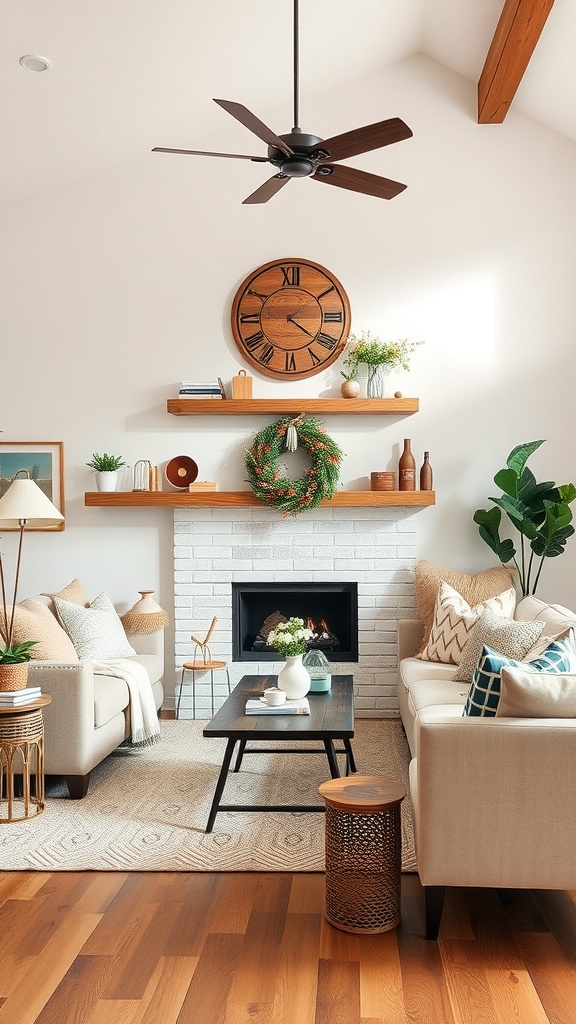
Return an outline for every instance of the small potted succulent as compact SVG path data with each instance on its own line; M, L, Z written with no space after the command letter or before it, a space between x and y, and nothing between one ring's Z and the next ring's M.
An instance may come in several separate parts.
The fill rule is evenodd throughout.
M360 382L357 380L358 372L357 367L352 367L348 372L340 371L340 372L344 379L343 383L341 385L341 396L346 399L351 399L359 397L361 390Z
M33 655L31 649L38 641L29 641L18 644L13 644L10 639L5 640L3 635L4 647L0 651L0 692L20 690L26 688L28 676L28 663Z
M90 461L86 465L95 471L97 489L101 492L107 491L108 492L116 490L119 473L120 469L126 465L121 456L109 455L105 453L101 455L94 453Z

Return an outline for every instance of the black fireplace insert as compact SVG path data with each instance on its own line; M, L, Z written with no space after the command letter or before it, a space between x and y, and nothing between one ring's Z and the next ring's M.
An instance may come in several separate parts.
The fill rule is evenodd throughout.
M234 661L279 661L279 655L266 643L267 634L280 619L298 615L314 633L308 648L321 650L329 660L339 662L354 662L358 660L358 604L357 583L338 582L330 583L232 583L232 655Z

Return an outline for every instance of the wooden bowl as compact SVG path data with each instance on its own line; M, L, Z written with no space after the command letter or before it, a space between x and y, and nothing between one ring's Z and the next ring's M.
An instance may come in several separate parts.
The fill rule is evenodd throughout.
M198 473L198 467L194 460L190 457L185 455L180 455L172 459L166 464L165 473L167 481L174 487L185 489L196 480Z

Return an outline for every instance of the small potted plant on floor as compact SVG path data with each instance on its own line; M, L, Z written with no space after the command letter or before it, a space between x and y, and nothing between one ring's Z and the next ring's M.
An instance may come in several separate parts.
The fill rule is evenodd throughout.
M116 490L119 473L120 469L126 465L121 456L108 455L107 452L101 455L94 453L91 460L86 465L95 471L97 489L101 492L107 491L108 492Z

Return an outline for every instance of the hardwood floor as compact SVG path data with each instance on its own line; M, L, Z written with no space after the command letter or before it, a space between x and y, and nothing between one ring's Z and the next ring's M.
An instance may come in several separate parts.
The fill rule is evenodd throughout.
M318 874L52 873L0 873L0 1024L272 1024L574 1024L576 1017L576 909L572 893L476 890L448 890L438 943L424 940L420 886L415 876L403 876L402 923L398 930L377 936L352 936L330 927L323 917L324 876Z

